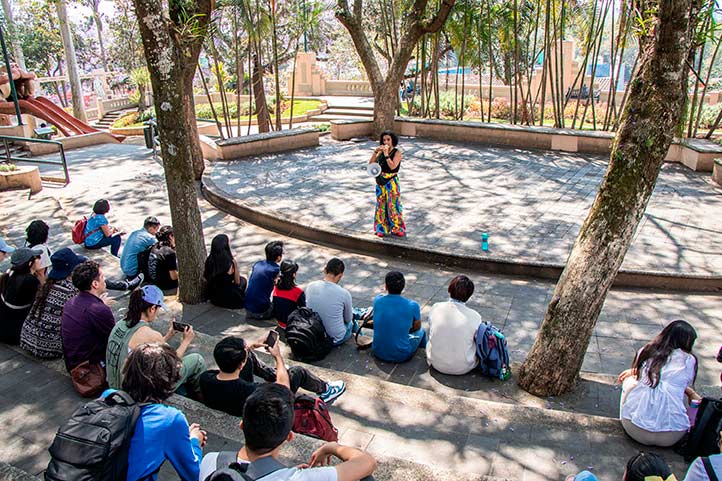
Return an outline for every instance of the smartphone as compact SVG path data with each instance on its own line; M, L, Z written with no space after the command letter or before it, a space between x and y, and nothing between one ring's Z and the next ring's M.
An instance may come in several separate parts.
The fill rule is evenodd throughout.
M278 332L271 330L268 334L267 339L263 342L270 348L271 348L275 345L277 341L279 336Z
M173 330L180 332L185 332L185 330L191 325L186 323L174 321L172 322L173 326Z

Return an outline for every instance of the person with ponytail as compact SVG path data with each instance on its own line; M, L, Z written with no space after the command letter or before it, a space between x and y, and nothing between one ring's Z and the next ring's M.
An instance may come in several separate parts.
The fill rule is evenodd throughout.
M306 306L306 300L304 291L296 285L295 279L299 267L297 263L291 260L283 260L280 266L280 274L273 291L273 318L276 319L281 328L285 330L288 316L297 308Z
M636 441L645 445L666 447L674 445L686 434L691 424L687 414L687 402L701 397L692 389L697 373L697 358L692 352L697 335L695 329L688 323L682 320L675 320L667 325L655 338L638 351L631 368L626 370L619 375L619 380L622 384L622 393L620 401L620 419L625 432Z
M110 333L106 353L106 368L108 384L111 388L120 389L122 384L122 371L125 360L136 347L148 343L165 344L175 335L176 331L173 326L173 322L169 323L168 331L164 335L150 327L157 318L159 309L169 310L163 301L163 293L157 286L147 285L133 291L130 296L128 310L124 320L118 322ZM205 363L201 355L195 353L184 355L195 337L192 326L187 326L183 332L181 342L176 352L182 363L180 371L180 379L176 385L176 392L198 399L200 391L199 382L200 375L205 371Z

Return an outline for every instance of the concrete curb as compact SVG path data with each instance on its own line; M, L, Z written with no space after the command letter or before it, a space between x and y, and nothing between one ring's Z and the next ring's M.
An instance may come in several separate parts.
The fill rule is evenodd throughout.
M390 242L368 237L347 234L327 227L321 228L299 222L280 216L274 212L258 208L235 199L212 181L210 175L214 166L208 166L204 174L201 183L203 196L217 208L245 221L280 234L323 245L366 255L393 257L429 265L458 268L484 273L528 277L557 281L566 265L549 263L522 262L501 257L460 255L448 251L427 249L396 242ZM649 288L676 291L722 291L722 276L715 276L632 270L620 270L614 283L615 287Z

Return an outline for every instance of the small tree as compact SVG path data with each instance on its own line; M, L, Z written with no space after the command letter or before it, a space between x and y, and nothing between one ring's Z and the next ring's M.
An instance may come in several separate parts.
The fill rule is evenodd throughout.
M397 47L390 58L389 66L385 77L382 73L371 42L366 34L363 21L364 15L363 0L353 0L353 10L349 8L348 0L338 0L335 15L348 31L368 76L374 96L374 135L378 136L382 131L393 129L395 113L399 102L399 87L405 73L407 65L422 35L438 31L446 20L456 0L442 0L435 14L429 18L426 12L428 0L414 0L410 8L404 10Z
M193 95L193 77L214 4L214 0L169 0L167 4L153 0L133 0L138 18L146 59L150 73L172 219L175 231L183 234L177 236L177 247L180 279L179 286L179 297L182 302L195 303L202 301L204 287L203 266L206 254L195 179L199 179L202 174L204 165L195 118Z
M688 66L686 62L692 42L701 0L645 0L637 5L640 34L640 67L631 81L631 89L613 145L608 168L598 193L577 238L531 350L519 373L519 386L538 396L557 395L571 389L576 381L595 325L607 293L615 278L652 193L663 162L681 118L686 97Z

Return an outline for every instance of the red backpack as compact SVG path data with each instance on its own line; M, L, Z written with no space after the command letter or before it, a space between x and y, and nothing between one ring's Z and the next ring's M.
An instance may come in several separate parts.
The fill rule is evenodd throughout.
M294 403L294 422L292 431L296 433L305 435L324 440L328 442L334 442L338 441L338 430L333 425L328 408L325 402L318 398L303 394L296 396Z
M76 221L72 229L72 239L75 244L83 244L86 238L101 229L95 229L86 235L85 232L88 220L86 216L83 216L82 218Z

